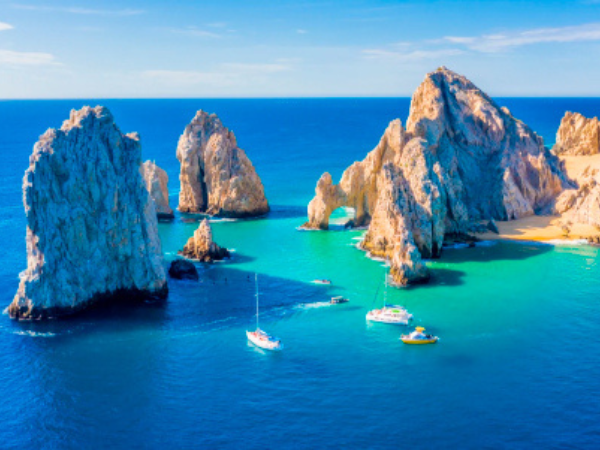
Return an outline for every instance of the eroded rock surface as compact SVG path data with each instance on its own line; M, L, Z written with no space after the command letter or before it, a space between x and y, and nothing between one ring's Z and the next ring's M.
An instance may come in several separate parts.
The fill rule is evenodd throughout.
M230 254L228 250L219 246L213 241L212 234L212 230L207 219L204 219L184 247L184 249L179 253L188 258L204 262L211 262L229 257Z
M23 197L27 221L26 239L27 253L27 269L21 273L19 288L8 310L11 317L23 319L51 318L76 312L101 301L123 301L153 297L164 298L167 294L167 284L157 227L155 207L140 175L141 147L137 134L122 135L107 108L85 108L73 112L60 129L48 129L35 145L23 181Z
M567 112L561 121L556 137L556 143L553 149L556 154L565 155L591 155L600 153L600 122L597 117L591 118L587 118L578 113Z
M352 164L343 174L339 184L333 184L329 174L324 174L317 185L315 197L308 206L309 221L304 226L310 228L327 229L331 212L342 205L355 208L357 225L370 225L362 247L373 254L388 257L392 265L391 271L396 282L403 285L427 279L421 257L430 258L440 256L445 233L466 234L481 220L509 220L551 210L556 197L568 183L560 168L558 159L544 146L541 138L504 108L500 108L484 93L464 77L444 68L428 74L413 96L405 130L398 119L391 122L378 145L363 161Z
M228 217L248 217L265 215L269 210L262 183L246 153L238 147L235 135L223 126L219 118L214 114L209 114L200 110L186 127L179 141L177 149L177 157L181 165L180 178L181 188L179 198L179 210L183 212L198 213Z
M170 219L174 218L173 210L171 208L169 204L168 179L167 173L153 162L151 161L146 161L141 165L140 170L147 189L154 202L157 215L159 219Z
M558 198L555 208L557 213L562 214L561 220L566 223L570 222L573 223L588 224L594 226L600 230L600 169L588 167L578 179L578 187L565 190Z

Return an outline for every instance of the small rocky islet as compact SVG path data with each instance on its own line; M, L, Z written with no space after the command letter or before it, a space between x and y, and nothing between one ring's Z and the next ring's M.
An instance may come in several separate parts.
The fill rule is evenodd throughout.
M600 228L600 177L598 169L590 167L576 180L568 179L559 155L598 155L598 120L567 112L560 125L554 150L544 146L542 138L462 76L443 67L427 75L414 94L405 128L398 119L391 122L373 151L345 171L338 185L327 172L318 180L315 198L309 203L307 228L327 230L331 212L343 205L356 210L352 226L369 226L360 248L390 261L392 278L397 285L426 282L430 275L422 259L440 257L445 242L467 238L486 227L497 230L495 221L513 220L537 214L560 214L567 220ZM27 269L22 273L19 288L7 312L15 319L53 318L78 312L101 302L152 298L163 299L168 295L167 279L156 219L174 219L169 202L167 173L151 161L141 162L141 146L138 134L122 134L108 109L86 107L72 114L59 130L49 129L36 144L23 183L26 218ZM246 153L238 147L234 133L224 127L217 116L200 110L185 128L175 151L180 164L179 212L242 218L261 216L270 211L262 183ZM173 278L197 279L197 272L191 260L210 262L229 257L229 251L213 242L210 224L205 218L180 252L186 259L173 260L169 272Z

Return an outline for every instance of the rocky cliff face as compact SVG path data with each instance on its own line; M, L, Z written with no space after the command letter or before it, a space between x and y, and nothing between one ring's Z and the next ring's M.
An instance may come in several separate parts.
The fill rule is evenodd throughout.
M158 218L161 219L170 219L174 218L173 211L169 205L168 176L166 172L151 161L146 161L141 165L140 170L147 189L154 203Z
M117 127L110 112L104 107L86 108L73 112L59 130L49 129L36 144L23 180L23 194L27 223L26 237L27 253L27 269L21 273L18 291L8 309L10 317L23 319L55 317L76 312L94 303L107 300L123 301L151 296L162 298L166 297L167 287L154 205L140 175L141 147L137 134L123 135Z
M565 155L590 155L600 153L600 121L596 117L589 119L578 113L567 112L561 121L556 137L556 143L553 149L556 154Z
M600 170L596 168L588 167L578 179L578 187L565 190L558 198L555 209L557 213L562 214L562 221L566 223L570 222L573 223L588 224L600 229Z
M229 256L229 252L227 249L220 247L213 241L212 234L212 230L207 219L204 219L194 233L194 234L188 241L183 250L179 253L188 258L205 262L210 262L223 259Z
M180 179L181 187L179 199L179 210L183 212L200 213L230 217L249 217L263 215L269 211L268 203L265 197L263 185L254 168L244 151L237 146L235 135L224 126L216 115L199 110L191 123L186 127L179 141L177 149L177 157L181 164Z
M500 108L484 93L464 77L443 67L426 77L413 96L405 130L398 119L390 123L379 144L363 161L352 164L343 174L340 183L335 186L328 174L323 175L317 186L316 195L308 206L309 220L305 227L327 229L330 212L341 206L355 207L357 224L369 224L369 230L362 245L367 251L390 258L395 281L400 284L423 281L426 277L420 257L439 257L446 233L467 233L479 220L511 220L551 209L557 196L568 182L560 170L558 160L544 146L541 138L504 108Z

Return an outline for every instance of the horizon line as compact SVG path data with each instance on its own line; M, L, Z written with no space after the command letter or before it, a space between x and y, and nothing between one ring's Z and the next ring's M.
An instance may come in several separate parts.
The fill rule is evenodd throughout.
M0 102L19 101L56 101L79 100L297 100L356 99L411 99L413 95L385 96L356 95L354 96L273 96L269 97L265 96L213 97L208 96L204 97L172 97L168 96L162 97L96 97L92 96L86 97L28 97L0 98ZM511 98L516 99L520 98L525 99L600 99L600 93L593 95L507 95L489 96L493 99Z

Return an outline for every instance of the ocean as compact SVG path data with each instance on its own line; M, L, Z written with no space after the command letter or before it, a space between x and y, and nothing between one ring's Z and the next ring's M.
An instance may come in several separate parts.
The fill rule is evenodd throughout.
M406 99L248 99L0 101L0 237L0 304L7 306L16 292L19 272L26 267L21 183L34 142L48 127L59 127L72 108L101 104L109 107L122 131L141 134L144 159L152 159L170 174L171 207L177 207L179 165L175 155L178 138L198 108L217 113L249 155L263 181L272 210L268 217L254 220L212 220L215 242L235 251L232 260L202 267L199 282L170 280L170 297L164 305L114 307L71 319L45 323L18 323L0 315L0 448L86 449L90 448L375 449L398 448L600 448L600 268L598 247L570 244L552 246L537 243L485 242L474 248L445 250L442 258L428 263L434 277L429 285L407 289L388 289L388 302L405 305L419 324L441 338L436 346L405 346L398 340L406 327L366 323L365 312L382 303L381 287L386 267L355 248L364 230L317 232L298 231L320 174L328 170L336 181L348 165L363 158L377 143L390 120L407 118L410 100ZM504 98L496 100L553 144L560 120L567 109L591 116L600 115L600 99L556 98ZM261 325L286 343L283 353L266 353L246 343L245 330L255 327L254 273L261 293ZM198 225L198 217L178 215L174 222L159 224L166 260L174 258ZM333 306L326 303L333 295L345 295L351 302ZM331 286L311 284L315 278L331 278Z

